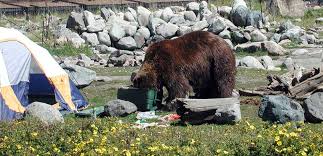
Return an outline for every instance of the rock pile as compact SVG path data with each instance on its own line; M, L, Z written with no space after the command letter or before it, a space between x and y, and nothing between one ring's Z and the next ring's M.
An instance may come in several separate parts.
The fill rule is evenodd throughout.
M95 57L91 58L94 62L84 65L99 65L112 67L113 66L136 66L142 64L148 44L166 39L173 39L190 32L199 30L212 32L225 39L232 49L239 51L255 52L256 51L268 51L269 55L282 55L286 54L286 50L278 44L287 40L296 40L307 44L311 44L315 43L318 37L317 32L313 31L306 32L299 27L295 26L290 22L283 23L273 36L269 31L271 25L266 17L258 11L249 10L244 0L235 0L232 7L225 6L217 7L213 5L209 8L207 2L192 2L186 5L186 7L176 6L167 7L163 9L152 11L140 6L135 9L131 8L127 8L124 12L115 12L110 9L102 8L99 16L88 11L76 12L72 12L69 17L66 25L61 25L55 34L57 37L57 43L61 43L70 42L76 47L86 44L90 45L93 49Z

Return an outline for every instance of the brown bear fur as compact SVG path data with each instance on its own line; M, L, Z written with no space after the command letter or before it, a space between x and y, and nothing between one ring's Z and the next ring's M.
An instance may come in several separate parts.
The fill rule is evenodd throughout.
M187 93L194 91L196 98L222 98L231 96L235 85L235 74L236 70L235 63L235 58L233 52L227 43L220 37L209 32L201 31L195 31L197 32L192 32L176 39L160 41L149 46L147 50L144 62L137 74L133 79L134 86L140 88L154 88L161 92L163 87L166 87L168 94L167 102L168 102L176 98L186 97Z

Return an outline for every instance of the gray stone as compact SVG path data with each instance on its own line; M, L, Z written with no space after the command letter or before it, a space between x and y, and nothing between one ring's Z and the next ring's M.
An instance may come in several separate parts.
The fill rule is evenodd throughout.
M205 20L201 21L196 22L192 27L191 27L193 31L196 31L203 30L203 29L208 27L209 25L207 21Z
M88 42L91 46L95 46L99 44L99 39L98 41L97 34L95 33L91 33L83 32L81 36L86 42L87 44Z
M257 29L255 30L254 31L250 33L252 43L253 42L257 42L266 41L267 39L267 37L258 30Z
M265 69L263 65L254 57L250 56L247 56L243 58L240 60L239 66L251 68L261 69Z
M259 60L262 64L267 70L278 70L278 68L276 68L271 57L266 55L267 56L263 56L259 57Z
M110 58L108 62L109 63L113 64L115 66L123 66L123 63L124 65L126 61L130 59L134 59L134 56L126 55L128 54L124 54L118 57L114 57L116 56L110 57Z
M161 18L162 12L164 10L160 9L158 10L154 12L153 12L151 17L156 18Z
M177 35L180 36L181 36L188 33L192 32L192 31L191 27L185 26L180 26L177 32Z
M131 22L135 22L136 20L132 13L128 11L128 13L127 11L124 15L124 19L127 21Z
M117 41L124 37L126 34L125 29L119 25L115 23L116 24L113 24L110 30L109 34L111 38L113 41Z
M216 34L218 34L223 31L226 27L226 23L221 19L220 18L215 20L214 20L212 24L210 26L208 30L208 31L212 32Z
M112 52L110 51L112 50L108 49L112 47L107 47L109 46L102 44L97 45L95 48L98 52L99 51L100 54L108 54Z
M84 66L87 67L89 67L94 64L94 61L89 58L89 57L82 53L80 55L79 53L78 59L84 62Z
M175 15L170 19L169 23L176 24L174 25L179 25L185 23L185 20L183 15Z
M272 41L266 41L262 44L264 44L263 46L265 51L267 51L269 55L274 56L284 55L286 54L286 50L283 47L276 43Z
M40 102L33 102L26 107L26 115L37 119L46 125L51 125L59 123L64 123L64 119L61 113L56 109L52 106L48 104Z
M217 11L221 16L225 18L229 18L230 13L232 9L232 7L226 6L222 6L218 7Z
M281 0L267 0L266 2L265 0L266 6L266 8L269 14L273 16L278 16L297 17L302 17L304 16L304 12L306 8L305 3L303 0L295 0L291 1Z
M219 36L223 38L224 39L231 39L230 31L229 31L226 29L224 30L223 31L219 33Z
M323 121L323 92L317 92L312 95L307 99L306 99L304 103L305 115L306 121L315 123L319 123Z
M192 21L196 21L196 17L197 18L195 13L192 11L185 11L184 14L184 19L187 20Z
M294 121L304 121L304 111L301 105L295 101L292 100L285 96L281 95L267 95L262 98L262 100L258 114L263 120L274 122L283 123Z
M233 24L230 20L226 19L223 20L225 21L227 28L228 26L229 30L234 31L238 30L238 27Z
M322 24L323 22L323 17L320 17L318 18L314 21L318 24Z
M199 5L199 13L198 15L200 20L204 20L204 19L212 14L212 13L208 8L208 3L205 1L201 1Z
M296 27L295 26L290 20L286 20L288 21L284 21L284 22L280 24L279 28L279 32L282 32L280 33L285 32L286 32L286 31L291 29Z
M233 25L240 26L246 26L247 22L247 17L249 13L249 9L247 7L240 5L242 6L239 6L231 11L230 16L231 21L235 24Z
M252 39L250 33L246 32L243 32L243 35L246 40L249 41Z
M149 10L144 7L140 6L137 7L138 22L140 26L147 26L149 23L149 17L151 13Z
M104 113L109 116L116 117L124 117L128 115L137 111L137 106L134 104L128 101L120 100L119 99L117 100L109 101L104 107Z
M234 49L238 52L246 52L253 53L258 51L262 51L263 50L262 43L260 42L254 42L250 43L245 43L236 45Z
M128 36L128 37L121 38L117 43L117 45L116 43L117 48L127 50L133 50L137 48L137 44L133 37Z
M61 67L68 73L69 77L72 81L77 87L84 87L89 85L95 80L96 76L96 72L92 70L76 65L64 63L65 64L61 64Z
M281 39L281 40L288 39L295 41L300 41L300 38L303 34L304 36L305 31L298 27L296 27L291 29L290 29L286 31L286 32L282 34Z
M308 50L306 49L298 49L294 51L293 50L292 55L294 55L295 56L307 54L308 52Z
M163 24L157 27L156 32L159 35L163 36L165 38L169 38L173 37L176 33L178 29L178 26L175 25L170 23L167 23Z
M270 40L275 42L278 43L280 42L281 34L275 33L271 38Z
M83 13L71 12L71 14L68 18L67 22L66 27L67 28L75 30L85 31L86 29L86 28L83 18Z
M100 18L100 19L95 20L95 22L88 25L87 27L87 31L90 32L94 33L97 32L103 31L103 30L105 27L106 26L105 23L104 19Z
M311 34L306 34L305 37L306 35L307 42L308 44L312 44L316 43L316 39L315 35Z
M128 12L130 12L131 13L135 20L136 22L137 20L137 14L136 10L130 7L127 8Z
M136 32L135 36L134 34L134 39L136 43L137 47L138 48L142 48L145 43L145 37L142 33L138 32Z
M151 37L146 41L147 45L149 45L156 42L159 42L166 39L162 36L160 35L155 35Z
M233 31L232 36L233 42L238 43L244 43L248 41L244 36L243 34L238 31Z
M290 71L294 70L294 63L293 59L289 57L290 58L288 58L284 61L282 65L288 69Z
M137 32L137 28L139 27L132 25L125 25L127 26L123 26L126 33L126 36L132 36Z
M150 37L150 32L148 28L141 26L137 31L137 33L140 33L143 37L144 35L144 37L147 41Z
M115 16L115 13L110 9L105 8L101 8L100 12L101 10L101 17L105 19L106 20L108 20L111 16Z
M257 11L252 11L247 15L247 19L246 24L248 26L253 26L259 28L260 28L260 24L258 23L262 23L262 19L263 20L261 12Z
M96 22L95 18L94 17L93 13L91 13L91 12L86 10L86 11L83 12L84 16L84 20L85 26L88 26Z
M111 40L108 32L99 32L98 35L98 39L100 43L106 45L107 46L111 46Z
M186 10L189 11L194 11L196 13L199 11L200 7L199 8L199 3L195 2L191 2L186 5Z
M232 50L234 49L233 43L232 43L230 39L224 39Z
M171 21L170 20L174 15L174 14L171 8L170 7L166 7L162 12L161 19L162 19L167 22Z
M177 14L185 11L185 8L182 6L170 6L170 7L175 14Z
M156 28L161 25L164 24L165 24L167 23L163 20L159 18L151 18L149 22L148 29L149 27L150 31L153 35L156 34Z

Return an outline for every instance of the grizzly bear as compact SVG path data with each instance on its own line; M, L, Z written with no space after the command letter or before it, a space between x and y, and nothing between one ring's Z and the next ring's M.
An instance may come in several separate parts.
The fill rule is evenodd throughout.
M195 98L223 98L231 96L235 85L235 74L236 70L235 63L235 57L231 49L225 40L212 33L204 31L196 31L187 34L175 39L161 41L154 43L148 47L142 66L132 80L134 87L141 88L153 88L162 93L163 86L167 89L168 95L166 102L169 102L176 98L185 98L192 90L195 94Z

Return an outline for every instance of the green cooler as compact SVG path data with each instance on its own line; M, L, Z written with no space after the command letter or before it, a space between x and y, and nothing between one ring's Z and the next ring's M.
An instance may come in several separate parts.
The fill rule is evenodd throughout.
M137 107L139 112L140 111L152 111L157 109L157 103L161 101L157 99L157 91L152 89L142 89L130 87L123 87L118 89L117 97L118 99L128 101L134 103Z

